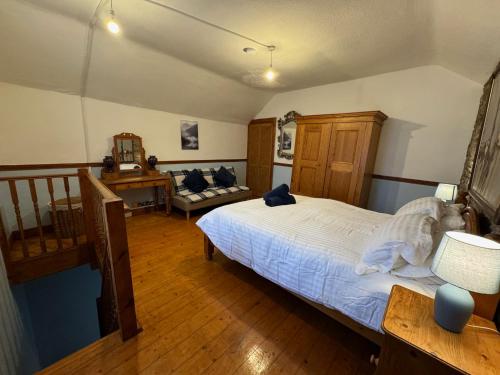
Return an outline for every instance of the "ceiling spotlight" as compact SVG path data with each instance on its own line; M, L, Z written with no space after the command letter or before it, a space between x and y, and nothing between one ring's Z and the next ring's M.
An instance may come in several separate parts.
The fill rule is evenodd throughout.
M247 54L254 54L256 53L256 49L251 47L245 47L244 49L243 47L243 52Z
M273 51L275 50L275 46L268 46L267 48L270 53L270 63L269 68L265 71L264 75L265 77L268 81L272 81L275 79L276 75L276 73L273 68Z
M114 34L118 34L120 31L120 27L118 23L116 22L115 17L115 13L113 9L113 4L112 0L111 1L109 15L109 16L106 22L106 26L108 30L109 31Z

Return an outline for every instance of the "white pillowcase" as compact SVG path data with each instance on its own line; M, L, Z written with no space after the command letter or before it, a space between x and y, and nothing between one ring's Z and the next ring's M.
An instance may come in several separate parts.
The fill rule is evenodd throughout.
M433 254L427 258L422 266L415 266L410 264L406 264L401 267L391 270L391 274L399 277L412 278L422 278L431 277L435 276L431 270L431 266L434 257Z
M440 220L444 213L444 203L441 199L434 197L424 197L409 202L400 208L396 213L396 215L419 214L425 214L433 218L438 221Z
M447 205L444 210L444 214L439 222L439 230L444 232L449 231L461 230L465 228L465 222L462 217L461 213L464 207L464 204L453 204L451 205Z
M465 227L465 222L463 219L461 214L465 206L462 204L453 204L444 206L444 213L439 222L435 227L437 230L432 232L433 242L433 250L422 266L415 266L410 264L406 264L401 267L392 270L391 274L399 277L412 278L420 278L435 277L435 276L430 269L436 251L440 243L444 233L447 231L462 231Z
M408 215L400 215L394 216L377 228L373 236L367 245L360 262L356 265L355 272L360 275L373 272L377 272L387 273L393 269L402 267L407 262L415 266L422 266L431 252L433 247L432 232L432 227L435 222L433 218L425 214L410 214Z

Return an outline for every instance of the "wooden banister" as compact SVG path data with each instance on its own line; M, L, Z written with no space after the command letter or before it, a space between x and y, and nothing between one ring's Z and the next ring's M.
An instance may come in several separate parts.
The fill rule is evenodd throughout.
M0 245L2 252L7 271L8 272L9 272L10 266L10 247L9 243L5 229L1 212L0 213Z
M29 185L31 196L32 201L36 219L39 236L40 246L42 253L46 253L47 249L44 236L40 213L38 202L37 192L36 191L35 180L31 178L30 180L29 178Z
M136 335L138 331L135 308L128 245L128 241L126 233L126 227L123 201L119 199L106 200L105 206L106 208L106 222L114 225L108 225L108 236L112 276L115 296L118 320L122 338L124 341Z
M52 177L48 177L46 178L47 184L47 186L50 198L51 213L52 221L54 227L54 231L56 235L57 246L57 250L62 252L63 248L61 236L61 232L59 223L57 219L56 206L54 196L54 190L53 186Z
M78 177L78 175L76 174L54 174L52 175L43 175L23 176L16 176L4 177L0 177L0 182L7 181L28 180L33 178L34 179L42 179L53 178L74 177Z
M95 249L96 230L95 221L95 214L92 203L91 183L89 179L89 174L87 169L79 169L78 174L82 207L84 214L84 224L87 242L87 246L89 250L89 255L93 268L98 267Z
M71 230L71 234L74 247L75 245L76 247L78 243L76 233L76 219L75 219L71 201L70 192L69 180L68 176L64 176L63 178L65 194L66 194L66 202L68 209L69 216L71 224L70 226Z
M85 169L79 169L78 172L87 238L90 248L94 251L96 262L102 274L102 290L99 302L99 317L101 328L101 334L105 335L119 328L122 339L126 340L134 336L140 331L137 324L128 246L123 200L117 196L106 187L94 176Z
M25 258L29 257L29 252L27 243L25 239L22 219L19 206L19 202L16 184L16 180L8 180L9 187L11 195L12 202L14 206L14 209L19 232L22 243L23 255Z
M55 174L51 175L12 176L0 178L0 187L9 189L13 212L9 214L16 220L17 228L6 228L2 222L4 233L0 234L0 243L8 270L7 274L10 281L14 283L20 283L75 267L89 262L89 253L84 240L80 240L81 244L77 244L80 233L78 225L82 222L76 214L82 215L82 211L78 211L73 207L68 207L68 212L57 212L57 208L53 180L58 179L64 183L65 204L70 191L70 178L76 178L77 174ZM50 197L50 202L47 208L40 204L40 200L47 192ZM51 219L51 224L43 223L43 215L48 209ZM63 230L63 225L69 229L69 237L73 239L72 244L64 239L66 235ZM35 227L29 227L30 220L25 220L33 218L35 223ZM7 237L5 233L6 229L10 230Z

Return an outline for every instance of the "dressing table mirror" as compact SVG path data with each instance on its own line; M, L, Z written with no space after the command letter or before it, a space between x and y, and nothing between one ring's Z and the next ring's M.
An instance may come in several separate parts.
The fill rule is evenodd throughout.
M283 119L281 117L278 121L278 128L279 132L278 141L278 149L277 153L280 158L284 158L288 160L293 160L295 141L297 127L296 118L301 115L294 111L290 111L285 115Z
M114 158L118 171L120 175L142 175L145 169L146 162L145 159L145 152L142 146L142 138L132 133L121 133L113 137L114 144L113 153Z

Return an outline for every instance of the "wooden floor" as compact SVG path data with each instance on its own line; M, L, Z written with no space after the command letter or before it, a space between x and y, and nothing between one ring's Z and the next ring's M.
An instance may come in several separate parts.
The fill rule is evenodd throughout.
M197 217L186 223L185 217L175 213L170 217L156 213L128 218L128 230L134 288L138 317L144 332L123 344L117 333L108 336L51 366L42 372L53 374L83 373L126 374L130 373L161 374L173 373L190 374L268 374L273 373L296 374L370 374L375 370L369 363L370 354L377 352L377 347L270 282L260 277L252 271L216 252L213 261L206 261L203 255L203 235L195 224Z

